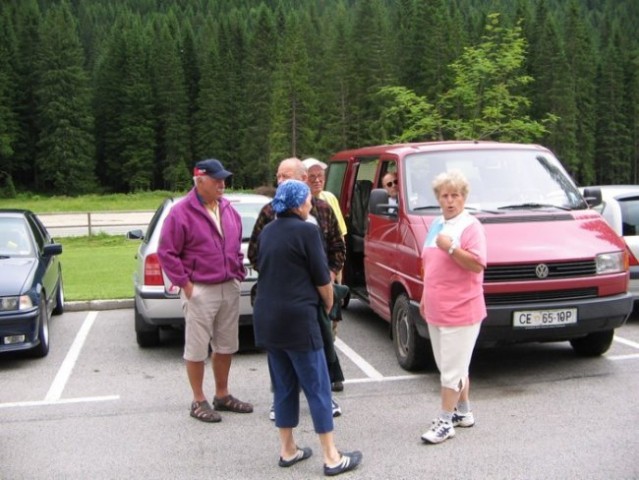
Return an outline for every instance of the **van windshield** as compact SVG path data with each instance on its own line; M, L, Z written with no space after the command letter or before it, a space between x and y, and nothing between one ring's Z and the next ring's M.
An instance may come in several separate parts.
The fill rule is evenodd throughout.
M432 187L433 180L439 173L456 169L461 170L470 183L470 190L466 205L469 210L496 211L549 208L566 209L586 209L588 206L558 160L550 154L532 150L480 150L446 152L418 153L409 155L404 159L406 188L405 187L406 202L410 210L432 214L432 208L438 206Z

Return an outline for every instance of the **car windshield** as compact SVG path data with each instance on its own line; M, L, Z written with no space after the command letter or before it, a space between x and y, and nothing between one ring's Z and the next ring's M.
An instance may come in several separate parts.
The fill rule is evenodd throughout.
M0 217L0 256L7 257L12 257L19 256L21 257L33 255L33 244L29 235L25 221L21 218L4 218Z
M469 209L480 211L503 212L519 210L556 209L565 210L589 208L580 193L558 160L549 153L530 149L496 150L479 150L427 153L417 153L407 156L405 162L406 200L411 210L429 214L429 207L438 204L432 189L432 181L439 173L456 169L461 170L470 183L470 190L466 205Z

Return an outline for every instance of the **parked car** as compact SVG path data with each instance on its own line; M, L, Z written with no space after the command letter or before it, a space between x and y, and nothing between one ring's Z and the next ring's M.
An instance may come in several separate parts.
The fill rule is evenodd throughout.
M62 252L62 245L55 243L37 216L32 211L16 209L0 209L0 352L5 352L25 350L35 357L45 357L49 351L49 321L52 314L61 314L64 310L64 293L61 264L58 257Z
M623 238L629 253L630 274L629 291L633 295L635 306L639 303L639 191L639 185L602 185L591 187L584 187L580 189L583 193L598 189L601 193L601 203L592 207L599 212L616 233Z
M184 319L180 297L180 289L172 284L161 268L157 252L163 222L171 208L185 197L166 199L157 210L150 222L145 233L140 230L133 230L127 233L128 238L143 240L136 255L137 267L133 277L134 289L134 322L137 342L140 347L157 346L160 342L160 329L165 328L184 328ZM252 308L250 300L250 292L257 279L257 272L252 269L246 255L250 235L261 208L272 199L266 196L244 193L224 194L241 215L243 232L242 249L247 276L241 285L240 312L240 326L252 325Z
M422 291L421 250L431 224L441 211L432 189L432 182L437 174L453 169L461 170L471 184L465 208L483 224L487 236L488 264L484 274L484 291L488 314L482 325L478 345L494 345L522 342L569 341L576 354L591 356L603 354L610 347L616 328L623 325L632 309L632 298L628 291L628 252L623 242L598 213L590 208L561 164L551 151L539 145L470 141L457 141L372 146L338 152L330 160L325 187L337 196L348 226L346 262L343 277L352 294L369 304L373 311L388 322L398 363L408 371L424 366L430 358L428 328L418 309ZM382 179L389 171L397 174L399 195L397 205L390 205L388 194L382 187Z

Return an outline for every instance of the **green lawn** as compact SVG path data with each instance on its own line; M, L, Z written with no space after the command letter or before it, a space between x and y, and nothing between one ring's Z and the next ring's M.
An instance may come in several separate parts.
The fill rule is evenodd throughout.
M132 276L136 266L135 255L140 242L126 239L124 235L112 236L102 234L89 237L59 237L55 240L63 244L63 252L60 258L62 264L66 301L133 298L133 285Z

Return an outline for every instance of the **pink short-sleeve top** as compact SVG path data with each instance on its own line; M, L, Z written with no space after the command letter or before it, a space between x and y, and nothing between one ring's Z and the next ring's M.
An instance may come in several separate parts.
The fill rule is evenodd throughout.
M445 251L437 247L435 242L438 233L449 235L460 248L474 255L485 268L487 253L485 233L482 224L473 216L465 211L453 218L445 221L443 217L436 218L432 223L422 251L422 258L424 277L424 287L420 305L420 312L428 323L439 326L460 326L474 324L483 320L486 316L486 308L483 293L483 272L475 273L463 268Z

